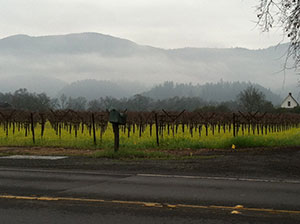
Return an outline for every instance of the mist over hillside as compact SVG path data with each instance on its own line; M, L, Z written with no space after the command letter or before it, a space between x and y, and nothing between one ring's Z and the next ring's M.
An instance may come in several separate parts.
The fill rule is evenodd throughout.
M109 97L119 98L130 97L144 91L147 89L145 86L135 82L121 82L103 81L97 80L90 79L84 80L74 82L63 87L57 94L59 96L63 94L68 97L84 97L89 100L98 99L96 98L104 97L108 96Z
M274 93L270 90L258 84L247 82L228 82L220 81L216 83L206 83L202 85L198 84L194 85L193 84L175 83L171 81L156 85L145 91L146 88L138 83L116 83L109 81L85 80L77 81L66 86L59 92L59 96L63 94L69 97L84 97L89 100L91 100L108 97L119 98L131 98L137 95L148 97L154 100L163 100L175 97L197 97L203 99L204 101L218 103L229 101L235 101L239 93L247 88L247 87L252 86L259 90L266 96L266 100L270 101L275 105L279 105L283 99L279 95Z
M52 97L55 97L60 89L61 89L68 84L67 83L61 80L55 78L43 76L33 75L24 76L20 75L16 75L16 76L7 77L0 79L0 92L4 93L9 92L13 92L21 88L26 88L29 92L33 92L40 93L44 92L48 95Z
M286 70L285 87L281 92L284 76L282 71L285 60L284 55L288 46L287 44L256 50L252 50L241 48L217 49L213 48L193 48L173 49L169 50L139 45L131 41L97 33L81 33L55 36L32 37L24 35L11 36L0 40L0 79L2 83L1 91L14 91L17 86L21 86L27 83L35 82L34 86L47 93L60 93L64 82L69 83L87 79L104 80L115 82L138 82L147 87L167 81L172 81L176 83L190 83L202 85L209 82L215 83L222 79L226 81L236 81L257 83L278 93L283 97L289 92L297 93L297 77L294 70ZM43 81L48 79L57 81L57 86L50 85L51 81ZM139 89L131 89L132 92L139 92ZM112 86L117 92L120 87ZM42 76L48 78L31 78ZM125 93L125 97L132 93Z

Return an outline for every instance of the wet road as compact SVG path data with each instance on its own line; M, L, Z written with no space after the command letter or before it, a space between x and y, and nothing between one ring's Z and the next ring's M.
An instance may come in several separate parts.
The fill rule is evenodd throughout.
M4 167L0 169L0 216L3 223L115 223L204 223L300 223L300 180L286 180L219 177L199 176L186 176L133 173L129 174L123 173L114 173L80 170L73 171L69 170L15 168ZM233 210L240 214L231 214Z
M195 223L216 224L248 224L252 223L259 224L264 224L268 223L277 224L290 223L292 224L299 223L299 216L288 214L275 214L256 212L243 212L237 215L233 215L230 211L226 210L181 208L161 208L137 206L133 205L109 204L66 202L55 202L35 201L19 200L15 201L9 200L0 200L0 211L1 223L8 224L31 223L29 224L67 223L78 224L87 223L91 224L96 223L106 223L111 224L126 223L135 224L170 223L179 224L184 223L191 224Z

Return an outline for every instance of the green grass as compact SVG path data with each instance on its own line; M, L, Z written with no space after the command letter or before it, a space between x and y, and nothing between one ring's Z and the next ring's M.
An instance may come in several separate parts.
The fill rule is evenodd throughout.
M95 152L94 155L95 158L103 158L118 159L122 158L135 159L169 159L174 158L174 157L163 152L155 151L157 152L149 152L141 150L131 149L124 149L117 151L119 152L114 152L114 150L110 149L106 149L106 150Z

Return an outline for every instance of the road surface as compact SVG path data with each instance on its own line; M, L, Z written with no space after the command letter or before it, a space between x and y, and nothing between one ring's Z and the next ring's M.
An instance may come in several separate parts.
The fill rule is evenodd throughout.
M0 211L1 223L300 223L300 179L251 178L237 177L196 176L169 174L134 173L114 172L115 173L97 171L30 168L21 168L5 166L0 168Z

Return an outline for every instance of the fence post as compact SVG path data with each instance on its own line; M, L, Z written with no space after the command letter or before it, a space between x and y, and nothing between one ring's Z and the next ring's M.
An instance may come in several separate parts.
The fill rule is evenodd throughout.
M236 137L236 128L235 130L236 126L236 118L235 120L236 116L235 118L235 113L233 113L233 136Z
M42 114L40 114L41 120L41 137L45 136L44 135L45 124L44 115Z
M92 113L92 121L93 135L94 145L98 144L97 143L96 141L96 137L95 122L94 113Z
M30 114L31 124L31 129L33 142L35 145L35 139L34 124L33 117L33 113Z
M115 123L113 123L114 140L114 152L118 152L119 148L119 124Z
M155 113L155 118L156 132L156 141L158 147L159 145L159 133L158 118L157 113Z

